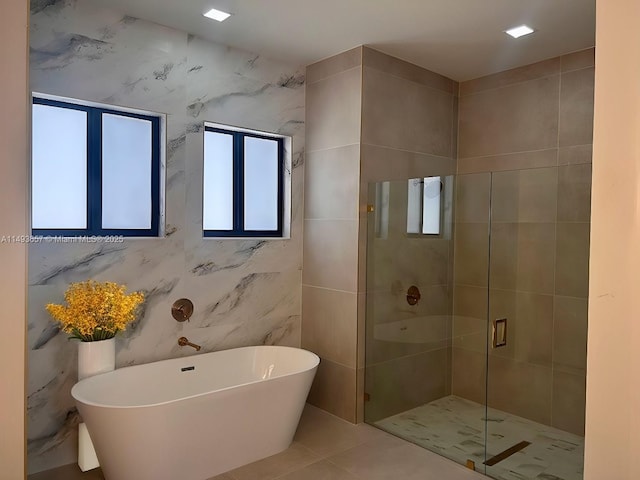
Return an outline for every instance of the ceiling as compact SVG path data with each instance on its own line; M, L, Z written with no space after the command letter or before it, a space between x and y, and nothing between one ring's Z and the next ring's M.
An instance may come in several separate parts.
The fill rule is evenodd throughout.
M457 80L466 80L594 46L595 42L595 0L91 0L96 3L131 15L198 35L210 40L291 63L306 65L362 44L367 45ZM535 34L515 40L502 31L524 23L536 29ZM215 7L233 14L229 19L221 23L206 19L201 13Z

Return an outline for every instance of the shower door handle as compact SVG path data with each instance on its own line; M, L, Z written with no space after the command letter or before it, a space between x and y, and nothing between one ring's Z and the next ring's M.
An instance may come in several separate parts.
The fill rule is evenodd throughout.
M492 337L492 344L493 348L497 348L502 347L507 345L507 320L508 319L504 318L493 320Z

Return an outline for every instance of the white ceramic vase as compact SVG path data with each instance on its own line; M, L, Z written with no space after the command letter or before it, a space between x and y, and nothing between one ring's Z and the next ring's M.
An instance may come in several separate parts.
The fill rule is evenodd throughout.
M90 342L79 342L78 349L78 381L94 375L108 372L115 369L115 338L110 339Z
M110 339L90 342L79 342L78 347L78 380L115 370L115 338ZM99 467L98 459L85 424L81 423L79 426L79 436L78 465L83 472Z

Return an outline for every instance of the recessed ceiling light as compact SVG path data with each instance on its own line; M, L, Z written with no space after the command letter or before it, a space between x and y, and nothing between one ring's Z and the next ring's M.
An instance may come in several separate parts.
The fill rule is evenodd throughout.
M204 16L212 19L221 22L225 20L231 16L231 14L212 8L212 9L207 12L203 14Z
M505 31L505 33L506 33L514 38L517 38L533 33L534 31L535 30L526 25L522 25Z

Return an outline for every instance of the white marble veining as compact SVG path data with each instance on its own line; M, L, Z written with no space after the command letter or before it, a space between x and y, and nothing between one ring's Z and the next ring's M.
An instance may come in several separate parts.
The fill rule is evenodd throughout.
M465 465L467 460L474 460L477 470L499 480L582 480L583 474L584 438L510 414L455 396L447 396L416 408L379 421L374 424L387 431ZM531 444L504 460L485 470L483 462L522 441L527 441Z
M117 340L117 367L192 354L176 345L178 336L185 335L208 351L257 344L300 345L302 235L302 203L304 143L304 68L272 61L257 55L204 41L188 34L75 0L33 0L31 4L31 89L36 92L162 113L167 116L166 202L166 238L132 239L110 244L31 244L29 250L29 373L28 409L30 473L73 462L76 450L76 424L79 418L69 391L76 379L76 345L55 327L44 309L45 303L62 301L62 294L70 282L92 279L114 281L148 293L143 316ZM290 239L279 240L203 240L201 230L202 129L205 121L281 133L292 137L291 168L287 173L292 187ZM170 317L171 302L185 296L195 303L195 313L189 323L179 324Z

